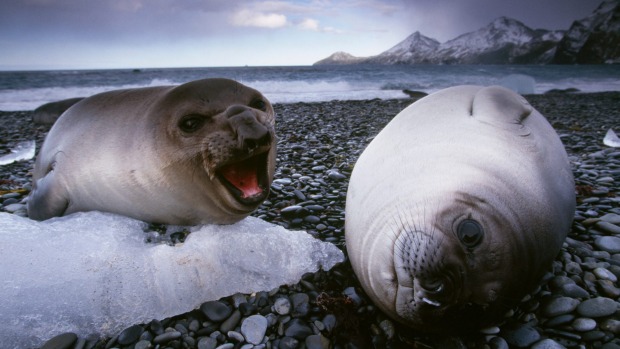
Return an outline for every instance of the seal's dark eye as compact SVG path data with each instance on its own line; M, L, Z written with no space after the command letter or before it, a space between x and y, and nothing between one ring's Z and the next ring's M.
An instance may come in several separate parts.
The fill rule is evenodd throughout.
M266 111L267 107L267 105L265 101L261 99L257 99L253 101L252 101L249 106L255 109L260 109L258 110Z
M204 118L198 115L189 115L184 117L179 121L178 126L183 132L190 133L194 132L201 128L204 124L205 120Z
M466 219L459 223L457 230L457 235L462 244L468 248L473 248L480 244L484 235L484 232L481 226L477 221L470 219Z

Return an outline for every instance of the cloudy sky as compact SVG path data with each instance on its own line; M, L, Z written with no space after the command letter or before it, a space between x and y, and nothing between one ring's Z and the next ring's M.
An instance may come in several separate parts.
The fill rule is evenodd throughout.
M461 34L481 28L499 16L512 17L534 28L567 29L574 20L588 16L600 2L589 0L265 0L0 0L0 70L29 69L48 69L182 67L259 65L308 65L337 51L345 51L357 56L375 55L393 46L415 31L444 42Z

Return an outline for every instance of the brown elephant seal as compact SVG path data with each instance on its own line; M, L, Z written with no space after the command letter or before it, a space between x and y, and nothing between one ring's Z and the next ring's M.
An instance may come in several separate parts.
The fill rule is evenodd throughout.
M537 286L559 251L570 228L575 208L574 182L567 155L559 138L548 122L519 95L501 87L460 86L443 90L417 101L397 115L369 144L354 167L347 194L345 231L347 251L355 273L367 294L384 312L405 325L427 332L467 332L496 324L506 312Z
M63 113L72 106L83 99L85 97L78 97L47 103L42 105L35 109L32 118L34 123L39 124L50 125L54 123L60 116Z
M87 98L75 105L60 117L49 132L37 158L33 174L33 188L28 201L28 213L31 218L41 220L80 211L98 210L116 213L150 222L184 225L191 225L208 223L229 224L245 218L262 203L268 194L275 167L276 138L274 131L275 116L271 104L261 93L232 80L222 79L204 79L177 86L167 86L111 91Z

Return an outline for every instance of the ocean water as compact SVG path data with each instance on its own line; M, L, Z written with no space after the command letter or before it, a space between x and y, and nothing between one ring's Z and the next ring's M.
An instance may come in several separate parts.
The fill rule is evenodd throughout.
M74 97L87 96L114 89L180 84L193 80L211 77L221 77L233 79L259 90L273 103L313 102L317 101L406 98L403 89L417 90L429 93L451 86L464 84L491 85L497 84L520 85L521 93L543 93L551 89L576 88L583 92L620 91L620 65L565 66L481 65L424 65L402 66L308 66L193 68L98 70L19 71L0 71L0 111L32 110L44 103Z

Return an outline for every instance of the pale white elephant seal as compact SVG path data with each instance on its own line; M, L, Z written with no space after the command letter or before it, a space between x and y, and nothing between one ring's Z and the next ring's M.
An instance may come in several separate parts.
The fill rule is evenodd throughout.
M275 116L271 104L261 93L237 82L225 79L203 79L176 86L167 86L111 91L87 98L73 106L58 119L47 136L37 158L33 174L33 188L28 201L28 213L31 218L41 220L80 211L104 211L116 213L150 222L184 225L233 223L246 217L262 203L268 194L275 167L276 138L274 131Z
M575 206L574 182L567 155L559 138L548 122L519 95L501 87L458 86L435 93L416 102L397 115L371 142L357 161L350 180L346 204L346 247L353 268L364 290L379 308L399 322L424 332L467 332L498 323L506 312L537 286L559 251L571 225Z

